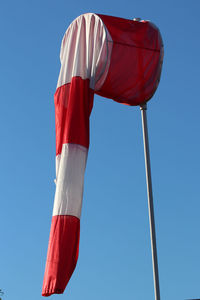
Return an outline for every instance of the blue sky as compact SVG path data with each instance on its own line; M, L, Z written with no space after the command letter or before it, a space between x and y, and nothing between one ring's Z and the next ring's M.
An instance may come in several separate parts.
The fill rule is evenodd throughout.
M113 1L68 1L58 0L28 1L2 1L0 5L0 34L1 38L0 57L1 106L0 119L1 145L0 149L1 165L0 179L1 185L0 218L0 288L5 292L3 299L8 300L18 299L29 300L43 299L41 292L51 220L55 185L55 134L53 97L55 90L60 66L59 54L62 37L69 24L79 15L86 12L94 12L128 18L139 17L153 21L160 29L164 41L165 51L163 70L158 90L148 105L148 118L154 198L161 294L161 300L175 300L191 298L200 298L200 194L199 158L200 148L199 134L200 130L199 114L200 104L199 96L200 36L200 0L182 1L146 1L141 0L117 2ZM61 299L114 300L129 299L144 300L154 299L149 226L140 111L138 107L129 107L96 96L91 119L91 141L85 178L84 195L81 225L80 253L77 267L64 294L50 296L52 300Z

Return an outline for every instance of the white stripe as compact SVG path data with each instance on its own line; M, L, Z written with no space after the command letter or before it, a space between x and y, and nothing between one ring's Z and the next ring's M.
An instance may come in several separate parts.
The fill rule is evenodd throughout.
M108 31L100 18L95 14L89 13L80 16L71 23L64 36L62 42L60 54L61 68L57 85L57 88L63 85L71 82L71 78L75 76L79 76L83 79L90 79L90 89L99 90L105 80L109 68L112 48L113 44L107 41L113 41Z
M87 157L88 149L82 146L74 144L63 144L62 150L61 154L57 156L56 167L57 172L56 185L56 191L55 195L53 212L53 216L58 215L72 215L80 218L81 214L82 201L83 189L84 175Z

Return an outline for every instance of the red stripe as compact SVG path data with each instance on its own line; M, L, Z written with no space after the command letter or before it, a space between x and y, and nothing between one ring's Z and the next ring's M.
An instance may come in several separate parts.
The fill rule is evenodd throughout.
M110 98L118 102L130 105L138 105L150 99L155 91L157 87L158 74L160 61L160 52L156 51L152 51L144 49L131 47L124 45L113 43L113 47L112 52L110 65L107 77L102 87L96 93L104 97Z
M101 88L96 93L104 97L110 98L118 102L130 105L138 105L149 100L153 95L156 89L160 75L160 68L161 56L160 52L162 47L162 40L158 29L148 21L141 22L103 15L99 15L111 35L113 42L110 64L107 76Z
M84 80L80 77L73 77L70 83L64 85L60 87L56 90L55 97L55 103L56 125L56 155L60 154L64 143L73 143L81 145L88 148L89 146L89 117L92 109L93 103L94 92L89 86L90 82L88 78Z
M76 217L72 216L53 216L52 221L49 241L47 257L44 279L42 292L42 296L49 296L53 294L59 294L63 293L66 286L75 268L77 262L79 249L80 224L80 220Z

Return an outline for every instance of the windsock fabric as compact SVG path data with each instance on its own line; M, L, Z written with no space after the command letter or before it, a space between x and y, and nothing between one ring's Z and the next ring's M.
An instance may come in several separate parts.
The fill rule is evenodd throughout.
M138 105L150 99L156 90L160 76L163 53L162 39L158 30L154 25L146 21L141 22L89 13L80 16L74 20L67 30L62 41L60 56L61 66L55 97L56 133L56 187L52 220L42 293L43 296L63 293L76 265L79 251L80 219L83 193L84 175L89 145L89 119L93 104L94 93L128 105Z

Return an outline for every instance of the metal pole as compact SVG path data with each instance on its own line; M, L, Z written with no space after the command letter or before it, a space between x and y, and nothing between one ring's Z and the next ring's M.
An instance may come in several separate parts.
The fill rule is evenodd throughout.
M151 174L150 159L149 146L148 135L147 118L146 113L147 107L146 103L140 106L142 120L143 131L144 151L145 160L146 174L147 190L148 198L149 216L150 228L151 242L152 256L153 270L154 280L155 300L160 300L160 293L159 280L158 265L157 256L156 237L155 226L154 213L153 198L152 185Z

